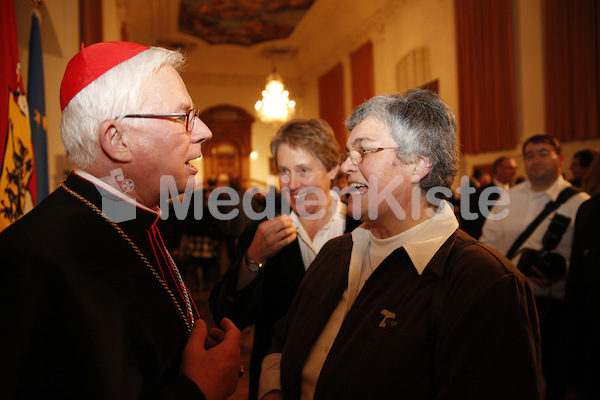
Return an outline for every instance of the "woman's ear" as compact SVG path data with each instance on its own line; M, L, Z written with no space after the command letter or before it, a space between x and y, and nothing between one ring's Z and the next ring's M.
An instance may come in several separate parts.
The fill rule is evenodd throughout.
M330 181L332 181L336 178L339 171L340 167L339 165L335 165L329 172L328 170L328 175L330 179Z
M422 157L414 164L414 168L412 178L412 183L417 183L427 176L431 170L432 164L430 157Z
M107 120L101 123L98 129L99 143L103 151L111 160L119 162L131 162L131 149L127 140L128 136L123 134L125 128L116 121Z

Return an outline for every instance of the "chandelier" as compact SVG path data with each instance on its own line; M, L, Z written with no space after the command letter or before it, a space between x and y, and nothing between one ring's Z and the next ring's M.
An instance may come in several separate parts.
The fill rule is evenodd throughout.
M267 82L265 88L262 92L262 100L258 100L255 105L256 112L260 120L266 123L283 123L287 121L293 116L295 108L296 102L289 99L289 92L284 87L283 81L280 75L275 72L275 67L272 72L267 78Z

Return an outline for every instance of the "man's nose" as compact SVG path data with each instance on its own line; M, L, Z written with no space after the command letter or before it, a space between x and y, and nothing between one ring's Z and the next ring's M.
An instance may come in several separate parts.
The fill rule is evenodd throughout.
M190 138L193 143L203 142L212 139L212 133L205 123L197 116L194 117L198 119L197 120L194 125Z

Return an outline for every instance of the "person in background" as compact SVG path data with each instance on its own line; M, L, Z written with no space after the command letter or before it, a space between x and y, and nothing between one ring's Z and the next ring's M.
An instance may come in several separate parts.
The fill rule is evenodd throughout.
M491 182L491 178L489 174L482 169L477 168L473 172L472 178L470 180L471 186L475 187L477 189L481 187L482 186L489 184Z
M515 177L517 170L517 164L514 158L506 156L502 156L495 160L492 167L492 182L486 186L488 187L495 186L500 187L508 191L512 187L514 183Z
M597 233L600 220L600 158L596 156L583 179L583 190L593 196L579 207L575 221L573 243L565 291L565 317L564 321L565 335L565 364L566 400L587 400L600 399L600 367L598 363L600 356L600 344L597 340L600 336L600 294L596 286L600 279L600 238Z
M584 149L574 154L570 167L570 170L572 174L571 184L574 186L581 187L582 185L582 180L590 168L593 160L597 157L598 153L597 151L590 149Z
M220 235L218 229L220 221L212 215L207 204L210 194L210 190L202 190L202 197L196 195L192 198L187 215L180 225L182 232L176 259L181 266L192 290L205 291L212 289L220 277L219 258ZM201 208L193 203L197 201L202 201L202 217L198 218L194 215L195 208Z
M263 363L259 399L474 399L538 399L540 371L539 331L533 296L526 278L503 256L491 248L476 241L460 230L451 205L435 195L450 197L458 160L455 116L439 96L427 90L416 89L403 94L374 97L356 108L345 123L350 133L346 146L348 153L340 168L347 174L351 193L348 206L352 215L358 214L363 223L352 232L331 240L324 246L305 276L287 315L275 325L272 346Z
M498 200L503 192L507 192L513 184L517 169L517 163L512 157L502 156L495 160L492 166L492 179L489 184L481 186L473 193L469 197L469 209L470 213L461 212L461 228L475 239L479 239L483 225L495 201ZM483 204L479 203L482 195L486 202L490 200L492 204L482 210Z
M458 195L454 194L449 200L454 207L456 215L459 216L460 221L461 205L461 198L464 200L465 193L468 193L469 197L470 204L468 210L471 210L473 198L477 192L483 185L487 185L491 182L491 178L487 172L480 168L475 168L472 175L466 183L466 187L463 187L462 182Z
M201 144L213 135L199 117L178 71L185 59L179 52L127 42L102 42L84 48L69 61L63 78L60 93L62 139L68 159L76 168L60 186L33 210L0 234L2 260L0 356L0 383L4 399L225 399L236 390L240 365L239 331L229 319L221 322L222 331L215 329L207 333L207 325L198 314L190 294L166 248L156 225L161 213L158 207L163 197L161 179L166 178L178 192L183 192L188 182L199 171L189 163L202 155Z
M522 148L528 180L512 188L509 192L510 202L502 204L496 204L492 210L492 214L497 215L507 214L501 218L488 218L484 224L481 240L506 255L522 270L527 274L532 286L540 319L543 371L546 382L546 399L564 399L563 361L559 352L562 346L562 322L565 281L572 246L575 216L579 207L590 196L573 188L571 184L564 179L561 174L564 157L560 144L554 137L547 135L536 135L527 139ZM555 204L559 207L542 217L541 222L520 243L516 241L549 204Z
M254 340L250 365L250 382L249 399L256 399L261 363L271 343L271 331L273 324L285 314L306 271L324 244L330 239L349 231L358 224L347 215L346 208L331 185L339 170L340 149L331 128L325 121L318 119L297 119L284 124L277 132L271 142L271 149L279 174L279 183L285 199L291 206L291 215L283 214L271 219L251 222L239 237L238 250L222 280L210 294L211 311L217 320L226 317L230 318L242 329L255 323Z

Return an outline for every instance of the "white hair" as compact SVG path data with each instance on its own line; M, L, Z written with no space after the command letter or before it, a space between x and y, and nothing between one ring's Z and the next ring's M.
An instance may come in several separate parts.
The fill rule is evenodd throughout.
M142 84L164 65L170 65L178 70L183 66L185 59L182 53L158 47L150 48L119 64L103 74L75 95L63 110L61 122L61 135L67 158L76 167L85 170L95 163L98 154L99 146L97 132L98 128L102 122L129 114L138 112L142 106L140 96Z

